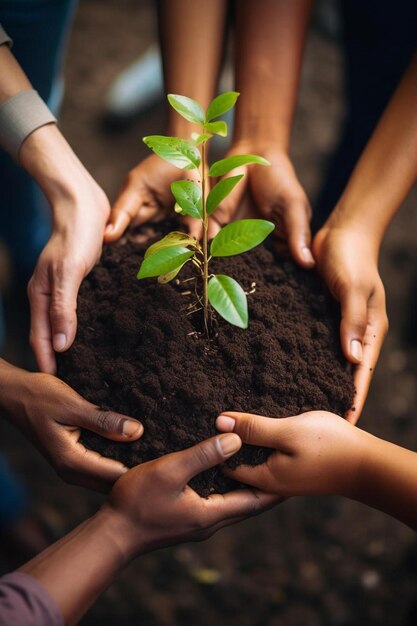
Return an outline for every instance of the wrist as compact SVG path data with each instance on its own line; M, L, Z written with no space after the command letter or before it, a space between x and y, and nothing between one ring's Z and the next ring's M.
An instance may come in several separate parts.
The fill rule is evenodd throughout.
M368 221L364 215L365 211L358 211L356 206L355 210L351 210L349 205L344 203L342 199L336 206L327 220L320 230L324 232L338 232L349 233L364 242L368 248L373 258L377 261L382 240L382 236L374 226L373 224Z
M0 408L5 418L12 422L17 422L22 409L22 397L24 397L23 389L26 377L30 376L30 373L20 369L0 359Z
M64 200L74 204L80 189L86 181L92 181L91 177L79 160L61 133L56 125L47 125L36 130L25 140L20 151L20 163L37 182L47 197L53 210L56 203Z
M106 530L115 550L119 553L121 561L124 565L128 564L132 559L141 554L147 552L147 546L146 541L137 524L135 524L106 501L95 515Z
M283 152L288 155L290 139L290 130L286 123L280 123L276 118L256 114L242 116L237 114L236 117L233 132L233 144L246 144L257 146L258 151L263 150Z

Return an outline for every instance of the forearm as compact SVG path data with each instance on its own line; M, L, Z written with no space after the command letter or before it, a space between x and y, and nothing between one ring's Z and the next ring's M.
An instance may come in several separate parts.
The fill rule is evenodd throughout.
M351 497L388 514L417 530L417 453L380 439L357 429L362 441L363 450L361 467L357 475L359 477L354 486Z
M0 104L7 100L21 91L32 88L31 84L10 50L7 44L0 45Z
M362 155L335 210L329 219L328 224L352 227L367 232L375 248L379 247L387 227L417 178L417 54L411 64L384 113Z
M70 625L77 623L98 597L113 581L117 575L138 552L139 548L130 540L130 530L125 522L110 509L105 507L62 539L20 568L20 570L36 579L46 590L58 606L63 615L65 624Z
M227 0L159 0L159 25L166 92L180 94L197 100L204 110L215 95L222 57L227 4ZM170 109L168 113L168 133L188 137L194 126Z
M296 103L305 38L312 4L311 0L257 0L239 0L235 3L236 19L236 89L241 93L237 109L234 136L236 142L255 138L261 143L273 143L287 151L290 138L292 120Z

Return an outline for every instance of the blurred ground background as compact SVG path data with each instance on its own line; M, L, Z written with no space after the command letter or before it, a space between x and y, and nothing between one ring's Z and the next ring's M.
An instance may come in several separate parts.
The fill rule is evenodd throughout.
M394 520L356 503L335 498L300 498L291 500L263 516L224 531L204 544L183 546L143 557L129 568L82 622L86 626L116 623L120 626L182 626L187 623L202 626L243 626L406 625L417 624L417 545L414 533ZM66 68L66 92L61 125L72 146L113 200L127 170L147 154L141 136L163 131L163 106L153 107L148 114L127 127L109 132L102 123L105 90L119 70L134 60L155 37L155 17L151 0L83 0L75 21ZM416 355L417 193L415 189L390 229L382 250L381 271L387 290L388 310L391 325L360 426L378 435L417 451ZM335 145L344 110L341 77L343 58L337 43L323 36L317 28L312 29L308 42L292 150L297 171L311 199L318 190L326 158ZM101 497L62 484L46 463L21 436L2 423L0 439L13 466L25 476L36 510L61 534L93 512ZM9 357L18 359L14 344L9 346Z

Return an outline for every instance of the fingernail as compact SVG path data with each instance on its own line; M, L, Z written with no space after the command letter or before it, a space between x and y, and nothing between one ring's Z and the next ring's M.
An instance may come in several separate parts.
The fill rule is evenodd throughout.
M225 434L218 437L217 441L221 449L221 453L225 456L229 456L233 454L239 450L241 445L240 439L237 435L233 434Z
M220 415L217 419L216 422L216 426L218 430L226 432L233 432L235 427L236 421L235 419L229 416L224 415Z
M315 261L313 256L309 248L305 246L301 248L302 254L302 255L305 261L310 264L315 264Z
M142 424L138 422L130 420L126 420L123 422L122 431L123 435L129 438L138 436L142 434L144 429Z
M355 339L351 341L351 354L353 358L359 362L363 361L362 360L363 354L361 341Z
M64 350L66 346L67 342L67 338L65 334L61 333L58 333L53 336L53 344L54 350L59 352Z

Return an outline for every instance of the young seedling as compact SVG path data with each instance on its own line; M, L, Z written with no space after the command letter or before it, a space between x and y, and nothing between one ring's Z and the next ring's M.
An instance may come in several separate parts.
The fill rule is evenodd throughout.
M226 92L213 99L205 113L197 102L187 97L173 94L168 95L169 104L184 118L200 126L200 133L193 134L191 142L181 138L156 135L142 138L146 145L163 159L183 170L198 169L200 181L180 180L170 185L175 201L175 211L202 221L202 242L182 232L172 232L148 248L136 278L158 277L159 282L166 283L175 278L185 264L190 261L194 264L202 280L202 293L197 295L203 311L205 332L209 337L210 306L229 323L245 329L248 325L248 308L246 294L237 281L227 275L210 273L210 262L213 257L227 257L245 252L260 244L274 229L274 223L260 219L245 219L233 222L222 228L211 242L209 250L208 233L209 217L240 181L244 175L239 175L221 178L209 192L209 179L222 177L238 166L254 164L266 166L270 163L259 155L235 155L213 163L207 173L206 162L207 144L214 134L227 137L227 126L224 120L216 120L234 106L239 95L237 92Z

